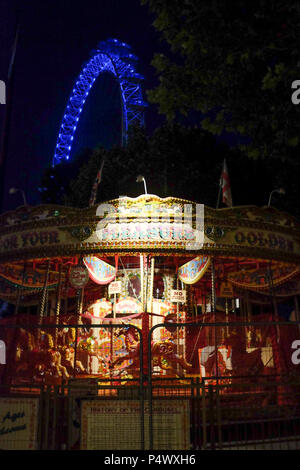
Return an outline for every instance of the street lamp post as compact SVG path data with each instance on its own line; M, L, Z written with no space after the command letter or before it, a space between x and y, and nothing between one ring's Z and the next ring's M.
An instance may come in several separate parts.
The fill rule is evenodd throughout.
M276 192L280 194L284 194L283 195L285 194L285 190L282 188L278 189L276 189L271 192L269 197L268 206L269 208L271 204L272 195Z
M9 193L10 195L15 194L18 192L21 192L22 194L24 206L27 207L27 203L24 191L21 189L17 189L19 188L12 187L11 189L10 187Z
M143 182L144 184L145 194L147 194L147 189L146 182L144 176L140 175L139 174L136 180L136 182L140 182L139 183Z

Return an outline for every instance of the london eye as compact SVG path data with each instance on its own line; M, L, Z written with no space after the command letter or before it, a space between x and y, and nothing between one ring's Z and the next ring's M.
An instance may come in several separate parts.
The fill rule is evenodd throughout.
M83 67L77 79L67 103L57 139L55 151L52 163L53 167L62 161L70 159L73 143L81 114L90 91L98 77L103 74L108 73L112 75L118 84L120 94L121 112L121 129L120 142L121 146L126 145L129 127L134 123L144 126L144 111L147 104L143 101L141 84L143 80L143 76L137 71L137 56L133 54L131 47L127 44L116 39L108 39L99 43L96 50L92 51L91 58Z

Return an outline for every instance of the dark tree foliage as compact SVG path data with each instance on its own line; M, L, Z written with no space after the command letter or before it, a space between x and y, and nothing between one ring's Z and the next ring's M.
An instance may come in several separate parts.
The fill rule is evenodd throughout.
M69 195L70 189L70 182L73 178L77 178L79 170L84 163L88 161L91 156L95 151L90 149L85 149L72 160L70 161L65 161L54 167L50 167L46 169L42 177L39 189L42 203L60 204L64 204Z
M297 214L291 207L297 207L296 200L299 195L297 176L288 162L282 169L278 161L251 160L237 149L231 149L208 132L195 128L189 129L177 124L166 124L154 132L149 138L142 128L131 129L127 147L121 148L87 150L71 163L59 165L53 169L48 170L43 180L43 202L64 204L76 207L88 207L92 187L103 158L105 158L102 181L99 185L96 202L105 201L124 195L135 197L145 192L143 184L136 182L137 175L141 174L146 178L148 192L163 197L170 196L193 200L216 208L218 196L219 183L223 161L225 156L229 170L234 205L254 204L260 206L267 204L271 190L283 186L287 189L285 197L274 194L272 202L280 209Z
M159 77L159 85L148 93L149 102L158 104L160 112L172 119L181 114L185 115L194 110L202 113L202 128L208 130L215 135L219 135L223 132L233 132L245 138L237 140L241 149L253 158L270 158L295 162L299 161L300 106L294 105L291 100L292 91L291 86L294 80L300 79L300 2L295 0L258 0L252 1L236 0L141 0L141 4L147 4L155 17L154 26L170 46L170 54L155 54L153 62Z

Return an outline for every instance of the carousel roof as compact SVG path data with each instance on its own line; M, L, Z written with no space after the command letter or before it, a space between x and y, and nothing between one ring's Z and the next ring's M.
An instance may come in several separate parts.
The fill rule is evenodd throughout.
M230 208L215 209L187 200L169 197L164 199L154 195L143 195L136 198L123 197L84 209L53 205L43 205L32 207L20 207L16 210L4 213L0 217L0 263L4 263L22 260L47 259L51 258L93 254L111 256L115 254L134 255L138 253L149 253L193 258L201 254L218 256L241 257L264 260L275 260L295 264L300 263L300 224L294 217L270 207L242 206Z

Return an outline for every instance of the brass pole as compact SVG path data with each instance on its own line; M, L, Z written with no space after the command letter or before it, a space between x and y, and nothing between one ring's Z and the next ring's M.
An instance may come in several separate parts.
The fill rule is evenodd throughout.
M212 307L212 311L214 315L214 320L216 324L216 300L215 279L215 267L214 260L212 257L211 264L211 293L212 301L211 299ZM218 384L218 354L217 333L217 328L218 327L214 326L214 332L215 352L216 373L217 381Z
M19 309L22 292L23 285L24 285L26 270L26 262L24 262L23 270L22 275L22 282L20 287L18 287L17 292L17 296L15 308L14 315L17 316Z
M40 306L40 321L43 316L44 316L45 310L45 306L47 295L48 282L49 278L50 264L50 259L48 259L46 272L44 284L42 292L42 294Z
M59 324L59 320L61 303L61 299L62 279L62 264L60 264L59 269L59 275L57 291L56 305L55 314L55 322L57 326ZM55 332L55 349L57 346L57 341L58 331L56 327Z
M47 292L49 276L50 266L50 258L49 260L48 258L46 271L44 284L42 292L39 315L39 323L40 327L37 332L37 338L39 343L40 343L41 333L42 320L44 316L45 310L45 305L47 297Z

